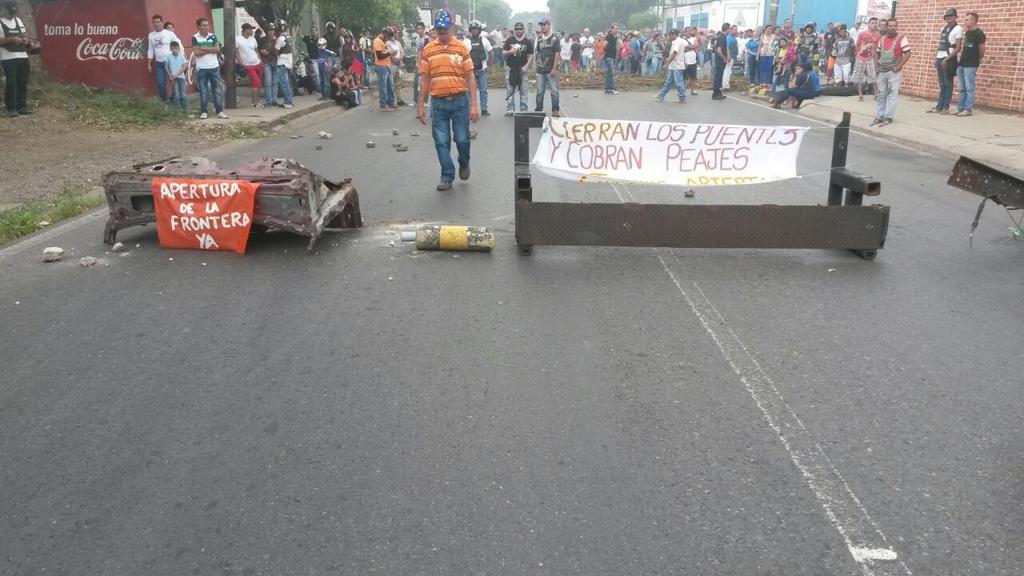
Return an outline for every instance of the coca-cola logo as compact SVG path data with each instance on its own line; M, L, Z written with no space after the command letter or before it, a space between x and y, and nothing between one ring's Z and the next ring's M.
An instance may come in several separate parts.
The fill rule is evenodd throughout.
M96 42L90 37L86 37L78 45L76 54L79 61L96 60L112 61L123 60L143 60L145 55L145 47L142 38L131 38L123 37L110 42Z

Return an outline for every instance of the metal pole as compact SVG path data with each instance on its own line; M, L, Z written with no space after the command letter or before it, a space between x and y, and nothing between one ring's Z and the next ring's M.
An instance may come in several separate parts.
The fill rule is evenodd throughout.
M235 0L224 0L223 7L224 33L224 58L227 66L225 83L226 87L225 94L225 108L232 109L237 109L237 94L235 77L236 67L235 57L236 51L236 34L237 26Z
M769 19L768 24L772 26L776 26L779 4L778 0L771 0L770 7Z
M791 9L790 20L793 21L794 28L797 28L795 17L797 5L797 0L791 0Z
M842 120L836 127L834 131L834 138L831 163L830 169L842 168L846 168L848 151L851 116L850 112L844 112ZM840 184L834 181L830 181L827 205L832 206L842 205L844 187Z

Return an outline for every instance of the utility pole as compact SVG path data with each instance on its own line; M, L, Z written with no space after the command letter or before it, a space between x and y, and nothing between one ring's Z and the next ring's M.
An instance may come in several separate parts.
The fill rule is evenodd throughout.
M223 5L224 37L224 58L227 66L225 84L225 108L232 109L237 109L237 94L235 77L236 69L235 55L236 51L236 35L237 26L235 0L224 0Z
M795 17L796 13L797 5L797 0L791 0L791 10L790 19L793 23L794 29L798 28Z
M779 0L771 0L770 7L769 19L768 24L773 27L775 27L777 22L777 18L779 5Z

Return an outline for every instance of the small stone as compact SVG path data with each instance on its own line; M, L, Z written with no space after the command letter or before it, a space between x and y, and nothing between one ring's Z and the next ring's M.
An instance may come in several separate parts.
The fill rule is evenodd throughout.
M42 220L37 223L38 228L39 227L45 227L50 225L51 224L50 222L45 220Z
M394 247L395 245L395 244L394 240L390 240L392 241L389 241L389 246Z
M127 257L131 255L131 252L124 252L120 254L119 253L119 257Z
M387 281L392 281L394 279L393 276L389 276L387 279L389 280Z
M320 145L317 145L315 148L315 150L321 150L324 148Z
M392 134L396 136L400 134L400 131L396 129L393 129L392 132Z
M135 246L137 249L141 247L141 246L142 245L137 243Z
M370 141L366 142L366 148L373 149L371 148L375 148L375 144L373 141Z
M477 132L476 130L471 130L470 135L471 140L476 138L478 133Z
M87 267L95 265L97 263L97 259L94 257L88 256L80 259L80 266Z
M64 251L61 247L46 247L43 252L43 256L44 262L54 262L59 261L63 257Z
M695 195L695 191L694 189L690 189L685 192L685 197L690 198L694 197Z
M123 251L125 247L123 243L121 242L117 242L112 246L111 250L114 252L121 252Z
M393 143L393 147L396 148L397 148L403 144L399 143Z
M201 266L205 267L206 265L207 267L207 263L203 262L202 264L201 262Z
M399 145L401 146L396 147L396 151L401 152L406 152L408 149L408 147L404 145Z
M323 131L319 131L321 132L318 132L318 137L322 139L325 139L327 136L327 132Z
M836 270L835 268L832 268L828 269L828 272L835 272Z
M418 137L420 136L420 132L418 131L413 131L409 134L413 137Z
M302 135L296 134L294 134L289 137L292 139L297 139L302 138Z
M174 258L173 257L169 257L168 260L169 261L174 261Z

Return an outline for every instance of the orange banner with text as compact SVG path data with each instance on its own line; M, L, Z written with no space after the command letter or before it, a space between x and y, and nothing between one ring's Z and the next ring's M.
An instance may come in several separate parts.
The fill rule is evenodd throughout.
M260 185L248 181L230 180L174 178L154 178L152 184L159 242L163 248L245 252L252 222L255 193Z

